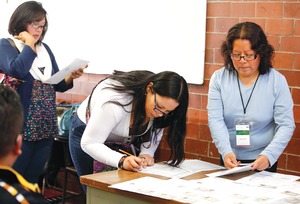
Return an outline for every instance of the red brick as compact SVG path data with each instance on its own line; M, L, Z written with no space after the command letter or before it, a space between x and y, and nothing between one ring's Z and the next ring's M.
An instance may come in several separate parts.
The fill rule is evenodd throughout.
M215 31L218 32L223 32L227 34L227 33L232 26L239 22L239 19L237 18L216 18L215 27Z
M300 3L284 3L284 16L282 17L289 18L300 18Z
M291 154L296 155L300 155L300 140L298 139L294 139L292 138L289 143L285 150L286 154L290 155ZM299 166L300 168L300 165Z
M228 2L209 2L208 0L207 7L207 17L218 17L229 16L230 14L230 3Z
M292 155L288 155L287 162L287 169L290 170L300 172L300 157L298 156Z
M300 35L300 20L295 20L295 35Z
M206 95L202 95L201 102L202 100L202 104L201 109L207 110L206 109L208 100L208 96Z
M206 20L206 32L214 32L215 31L214 26L215 28L215 24L214 21L215 23L215 18L209 18L209 16Z
M246 2L241 3L237 2L232 2L231 7L231 12L230 16L233 17L251 17L255 16L255 3L250 3Z
M300 89L296 88L292 88L291 91L291 92L293 99L295 105L300 105Z
M200 109L201 107L201 95L197 94L192 94L190 91L189 98L189 107L192 108Z
M288 35L292 35L294 32L294 20L284 19L267 19L266 21L266 25L265 32L266 34L270 34L275 35L273 34Z
M300 123L300 106L299 105L295 105L293 109L294 113L294 119L296 123Z
M213 48L220 48L223 42L226 38L226 34L224 33L220 34L222 33L207 33L206 36L206 49Z
M292 69L293 67L293 54L289 53L276 52L275 55L274 61L274 65L272 65L276 68L288 69Z
M295 53L294 58L294 69L300 70L300 54Z
M281 45L281 49L280 49L281 51L292 52L300 52L300 37L284 36L282 38Z
M298 72L287 70L277 70L281 73L286 77L287 81L289 86L293 87L294 86L300 86L300 72Z
M186 139L186 146L185 150L186 149L188 153L193 153L197 154L204 155L208 156L208 142L204 141L188 139Z
M205 49L205 63L213 63L214 61L214 49Z
M199 139L211 142L212 140L209 128L207 125L200 125L200 135Z
M257 12L257 17L275 18L278 18L282 16L283 14L283 4L280 2L257 2L256 8Z
M195 124L187 123L187 131L186 138L195 139L199 139L200 137L200 126L197 124Z

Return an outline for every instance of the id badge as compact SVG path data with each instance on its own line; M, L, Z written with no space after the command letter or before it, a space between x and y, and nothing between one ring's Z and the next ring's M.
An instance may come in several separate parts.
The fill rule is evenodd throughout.
M240 123L236 124L236 145L239 146L249 146L250 144L250 124L248 123L242 122L244 123Z

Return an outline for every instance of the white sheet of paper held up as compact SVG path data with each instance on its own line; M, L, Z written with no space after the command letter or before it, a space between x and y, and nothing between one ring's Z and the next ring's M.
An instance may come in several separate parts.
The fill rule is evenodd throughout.
M79 69L81 67L89 63L89 61L84 60L77 58L76 58L67 66L63 69L62 69L58 72L53 75L43 83L50 84L57 84L74 71Z

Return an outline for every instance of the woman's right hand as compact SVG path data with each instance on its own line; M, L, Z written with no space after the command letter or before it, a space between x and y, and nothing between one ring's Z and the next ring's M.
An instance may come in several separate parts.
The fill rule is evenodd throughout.
M22 32L18 34L20 35L14 36L14 38L22 41L27 45L30 46L35 52L35 46L36 40L29 32L25 31Z
M127 156L124 161L123 164L123 169L132 171L136 171L136 172L141 170L142 168L142 159L138 157L134 156Z
M232 151L230 154L229 152L226 156L225 154L224 160L224 164L227 169L231 169L238 166L241 163L237 161L236 158L235 154Z

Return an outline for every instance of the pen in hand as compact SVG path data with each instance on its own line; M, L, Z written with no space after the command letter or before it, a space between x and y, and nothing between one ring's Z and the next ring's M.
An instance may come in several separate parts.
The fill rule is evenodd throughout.
M121 149L119 149L119 152L121 152L129 156L136 156L134 155L133 155ZM141 168L138 170L142 170L142 166ZM135 150L134 153L136 153ZM133 146L132 148L134 148ZM139 163L139 165L140 165L140 164Z
M134 145L132 144L130 144L131 149L133 154L135 155L133 156L137 156Z
M119 149L119 151L129 156L135 156L121 149Z

